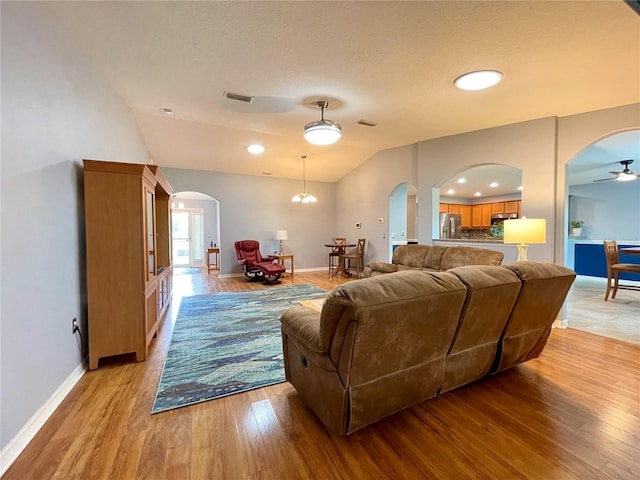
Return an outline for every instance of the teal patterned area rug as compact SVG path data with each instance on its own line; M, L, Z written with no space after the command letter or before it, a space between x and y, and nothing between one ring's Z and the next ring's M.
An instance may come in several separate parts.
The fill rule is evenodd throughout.
M305 284L257 290L201 295L182 298L181 304L151 414L214 399L285 381L279 316L288 308L304 300L317 299L326 296L325 291L309 284Z

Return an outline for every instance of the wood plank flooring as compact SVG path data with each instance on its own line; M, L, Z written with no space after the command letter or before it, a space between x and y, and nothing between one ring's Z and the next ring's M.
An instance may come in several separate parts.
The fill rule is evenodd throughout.
M571 329L553 329L549 343L540 358L410 408L345 438L327 432L288 383L276 385L150 416L150 412L181 296L211 292L272 288L237 278L220 280L213 274L174 275L174 302L153 343L147 362L136 363L132 358L116 358L94 371L87 372L2 479L154 479L408 479L639 479L640 471L640 346ZM309 283L328 290L345 280L327 278L325 271L287 275L282 285Z

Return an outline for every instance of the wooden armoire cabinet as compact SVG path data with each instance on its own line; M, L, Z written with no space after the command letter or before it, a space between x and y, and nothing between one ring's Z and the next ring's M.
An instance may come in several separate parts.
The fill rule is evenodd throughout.
M171 243L170 198L173 190L159 168L153 165L84 160L85 227L88 304L88 333L89 369L96 369L101 358L134 352L137 361L145 360L150 342L157 333L159 322L166 312L171 300Z

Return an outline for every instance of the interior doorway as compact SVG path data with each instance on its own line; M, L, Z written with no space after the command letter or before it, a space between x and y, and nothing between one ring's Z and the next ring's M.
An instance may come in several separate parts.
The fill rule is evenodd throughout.
M220 220L220 207L219 202L208 194L192 191L181 191L174 194L171 200L172 224L171 236L172 242L172 264L182 273L188 272L189 268L206 269L207 263L207 252L210 247L221 247ZM219 255L220 260L223 255ZM211 273L220 271L215 270Z
M404 182L396 186L389 195L389 230L388 234L389 238L389 262L392 258L394 248L399 245L418 242L417 235L418 201L416 187L408 183Z
M174 266L181 267L203 267L205 263L204 260L205 243L204 234L204 209L198 208L177 208L172 210L172 262Z

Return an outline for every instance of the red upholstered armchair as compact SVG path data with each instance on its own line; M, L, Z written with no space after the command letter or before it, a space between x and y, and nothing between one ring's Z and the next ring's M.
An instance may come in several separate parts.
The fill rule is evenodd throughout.
M235 242L235 246L238 263L243 266L245 275L252 281L262 281L268 284L275 284L280 283L279 279L285 271L285 266L274 261L278 258L274 256L262 257L259 248L259 242L255 240L244 240Z

